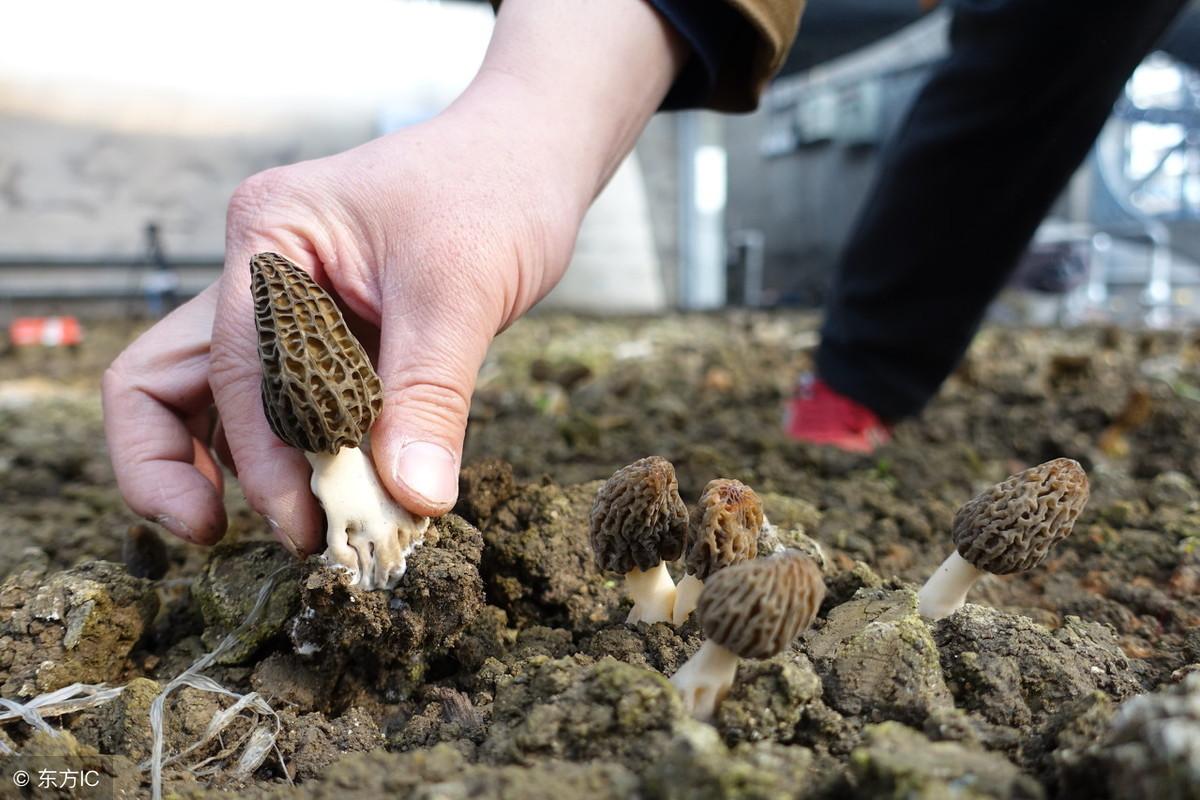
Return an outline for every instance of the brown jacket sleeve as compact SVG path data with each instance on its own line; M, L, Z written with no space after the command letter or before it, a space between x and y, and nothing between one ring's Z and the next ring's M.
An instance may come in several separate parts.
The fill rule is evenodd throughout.
M782 66L796 35L805 0L691 0L697 4L718 3L733 9L744 24L731 27L722 46L720 62L707 93L698 105L718 111L737 112L750 111L757 107L760 97L769 81ZM492 5L498 10L501 0L491 0Z
M739 12L749 24L747 30L734 32L738 38L731 43L715 79L707 107L723 111L749 111L755 108L767 84L782 66L796 36L805 0L722 0Z

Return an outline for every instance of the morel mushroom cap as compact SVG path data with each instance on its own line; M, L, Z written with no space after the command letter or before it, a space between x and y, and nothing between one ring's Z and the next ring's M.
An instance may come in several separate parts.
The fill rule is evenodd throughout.
M716 479L707 484L698 504L692 511L689 519L686 563L688 572L704 581L719 569L756 557L758 534L765 521L761 501L752 489L739 481L730 479Z
M364 349L349 329L335 302L306 272L280 254L266 252L250 259L259 353L263 369L262 392L264 409L272 431L283 441L306 452L335 454L343 447L359 447L382 408L383 389Z
M636 568L647 572L665 561L674 561L681 555L688 524L687 508L679 494L675 470L669 461L657 456L652 456L635 462L615 472L598 492L590 516L590 541L598 563L602 569L628 574Z
M1089 484L1086 474L1078 462L1065 458L1059 458L1018 473L978 495L959 509L953 521L953 537L959 554L978 569L995 574L1008 574L1033 568L1042 562L1051 547L1070 533L1089 496Z
M697 608L705 636L738 656L746 658L769 658L785 650L797 636L812 623L824 599L825 587L820 569L811 559L796 550L789 549L767 558L750 560L718 571L706 583Z

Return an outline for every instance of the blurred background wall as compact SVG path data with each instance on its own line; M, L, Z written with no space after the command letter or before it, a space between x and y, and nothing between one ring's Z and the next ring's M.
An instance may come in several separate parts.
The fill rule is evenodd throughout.
M58 309L145 312L143 297L153 287L145 226L157 224L164 252L184 294L196 291L215 277L222 259L225 202L239 181L261 169L333 153L437 113L468 83L485 50L493 19L488 3L386 0L163 3L150 0L49 0L12 7L0 32L0 315ZM787 65L755 114L725 117L701 112L658 115L592 211L579 239L572 269L546 304L591 311L645 313L673 307L710 308L726 305L816 305L874 174L878 155L945 46L947 11L927 11L915 0L812 0ZM1065 257L1106 264L1102 278L1078 282L1080 302L1111 302L1110 283L1134 286L1133 311L1189 306L1200 275L1193 256L1200 250L1200 86L1189 66L1200 40L1196 14L1190 10L1142 72L1102 141L1059 204L1037 246L1060 246Z

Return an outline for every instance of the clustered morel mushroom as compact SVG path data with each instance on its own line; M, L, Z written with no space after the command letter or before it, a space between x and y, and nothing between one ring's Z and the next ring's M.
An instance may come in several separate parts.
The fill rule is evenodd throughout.
M825 588L820 569L811 559L796 550L790 549L766 558L754 559L720 570L707 581L696 608L706 639L697 652L671 677L671 683L680 691L685 707L696 719L709 720L728 691L735 677L739 658L763 659L772 657L788 648L796 637L813 622L824 598Z
M262 395L264 409L272 431L287 444L304 451L313 469L310 487L324 508L327 520L327 547L323 558L350 571L357 586L368 590L393 587L405 571L407 554L422 540L429 518L415 517L394 502L379 480L367 449L370 429L382 407L382 386L363 348L350 331L333 299L304 270L276 253L259 253L250 260L259 352L263 370Z
M937 620L961 608L971 587L984 573L1009 574L1032 569L1042 562L1051 547L1070 533L1089 496L1088 478L1079 463L1071 459L1059 458L1018 473L978 495L959 509L952 525L956 548L918 593L919 609L922 616Z
M628 623L670 621L675 595L675 585L666 567L666 562L677 560L682 553L688 520L687 509L679 494L674 468L667 460L653 455L635 462L615 472L598 492L590 514L590 540L597 563L601 569L625 574L626 590L634 602L627 619Z
M757 494L749 487L737 480L717 479L707 483L698 505L691 511L685 552L686 574L677 586L672 620L675 625L682 625L696 607L706 579L719 570L756 557L758 535L764 523L762 504Z

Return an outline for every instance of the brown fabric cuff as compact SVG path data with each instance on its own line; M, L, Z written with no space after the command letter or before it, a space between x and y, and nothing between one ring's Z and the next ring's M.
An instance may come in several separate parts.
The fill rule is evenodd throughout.
M806 0L693 0L696 4L720 3L735 10L745 24L732 26L726 33L726 39L721 43L719 59L709 87L699 98L690 98L686 105L726 112L747 112L755 109L767 85L782 66L797 33ZM498 10L502 0L490 0L493 7Z
M743 112L755 109L766 86L782 66L797 33L804 6L804 0L723 0L739 11L749 24L746 29L736 32L737 37L730 45L714 83L707 107L722 111Z

